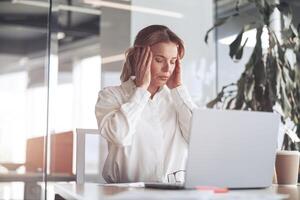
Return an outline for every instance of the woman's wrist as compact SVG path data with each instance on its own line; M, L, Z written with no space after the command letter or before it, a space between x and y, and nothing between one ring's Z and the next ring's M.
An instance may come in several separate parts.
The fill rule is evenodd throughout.
M167 86L170 88L168 89L173 89L178 87L182 85L183 84L179 83L178 84Z

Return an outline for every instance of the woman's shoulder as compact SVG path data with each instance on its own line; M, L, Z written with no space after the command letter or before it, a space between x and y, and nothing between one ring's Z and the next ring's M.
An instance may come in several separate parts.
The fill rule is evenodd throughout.
M112 97L116 97L120 96L121 92L121 86L109 86L105 87L99 91L98 95L101 99L102 98L106 99Z
M135 86L133 84L135 83L130 83L133 81L131 80L129 81L127 81L120 84L122 85L113 86L109 86L105 87L101 90L99 92L99 97L113 97L118 98L116 99L123 98L125 96L127 96L133 91Z
M107 86L100 90L99 93L108 94L116 92L120 90L121 89L121 85L117 85L119 86Z

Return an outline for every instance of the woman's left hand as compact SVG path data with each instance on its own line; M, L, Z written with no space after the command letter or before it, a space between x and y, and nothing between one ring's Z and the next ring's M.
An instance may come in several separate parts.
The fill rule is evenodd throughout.
M175 68L172 74L166 84L170 89L176 88L177 87L181 85L182 84L181 81L181 64L179 56L178 57L175 64Z

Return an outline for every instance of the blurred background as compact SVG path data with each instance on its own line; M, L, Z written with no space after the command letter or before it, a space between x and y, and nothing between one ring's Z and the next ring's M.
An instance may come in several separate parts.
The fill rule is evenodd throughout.
M107 86L120 84L119 76L122 68L126 49L133 44L134 38L138 31L144 27L153 24L162 24L168 26L185 41L186 53L183 62L183 80L198 106L203 106L214 97L223 85L236 81L239 77L254 45L249 44L244 50L244 59L235 64L228 55L229 46L244 24L254 19L255 11L250 5L241 3L241 17L217 29L209 35L209 42L205 45L204 38L207 30L213 26L215 20L234 14L235 0L191 0L187 1L181 0L45 0L0 0L0 144L0 199L46 199L45 187L47 182L76 181L76 128L97 129L94 108L99 90ZM92 173L100 173L97 158L101 148L97 145L87 145L85 169ZM293 0L293 9L299 9L300 2ZM296 19L300 19L300 13L294 12ZM96 143L93 139L88 139L84 142Z

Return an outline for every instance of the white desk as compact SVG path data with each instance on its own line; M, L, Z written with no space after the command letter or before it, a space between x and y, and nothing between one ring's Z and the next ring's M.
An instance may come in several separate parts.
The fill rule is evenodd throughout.
M26 173L20 174L12 172L7 173L0 173L0 199L43 199L42 196L44 195L41 187L45 185L45 177L43 173ZM48 184L49 186L49 181L55 181L56 183L59 181L76 181L76 175L60 174L52 174L47 176ZM54 198L54 194L53 197L51 200Z
M42 173L27 172L25 173L20 174L16 173L0 173L0 182L23 182L36 182L45 181L45 175ZM76 176L75 175L63 174L50 174L48 175L47 176L47 180L50 181L74 181L76 180Z
M137 199L141 198L154 199L159 195L165 199L171 194L170 200L172 198L172 193L178 196L183 196L182 200L183 199L187 199L191 192L197 193L201 196L200 192L193 190L160 190L154 189L136 188L122 187L102 186L98 184L92 183L79 184L73 183L58 183L54 185L55 198L56 200L67 199L86 199L90 200L97 199ZM221 194L210 194L210 199L238 199L233 196L239 196L239 199L246 199L248 200L258 195L261 197L255 199L263 199L264 196L268 197L273 196L277 194L287 194L290 196L284 199L293 200L300 200L300 186L282 186L274 185L271 187L266 189L244 190L232 190L227 193ZM130 194L134 194L133 196Z

